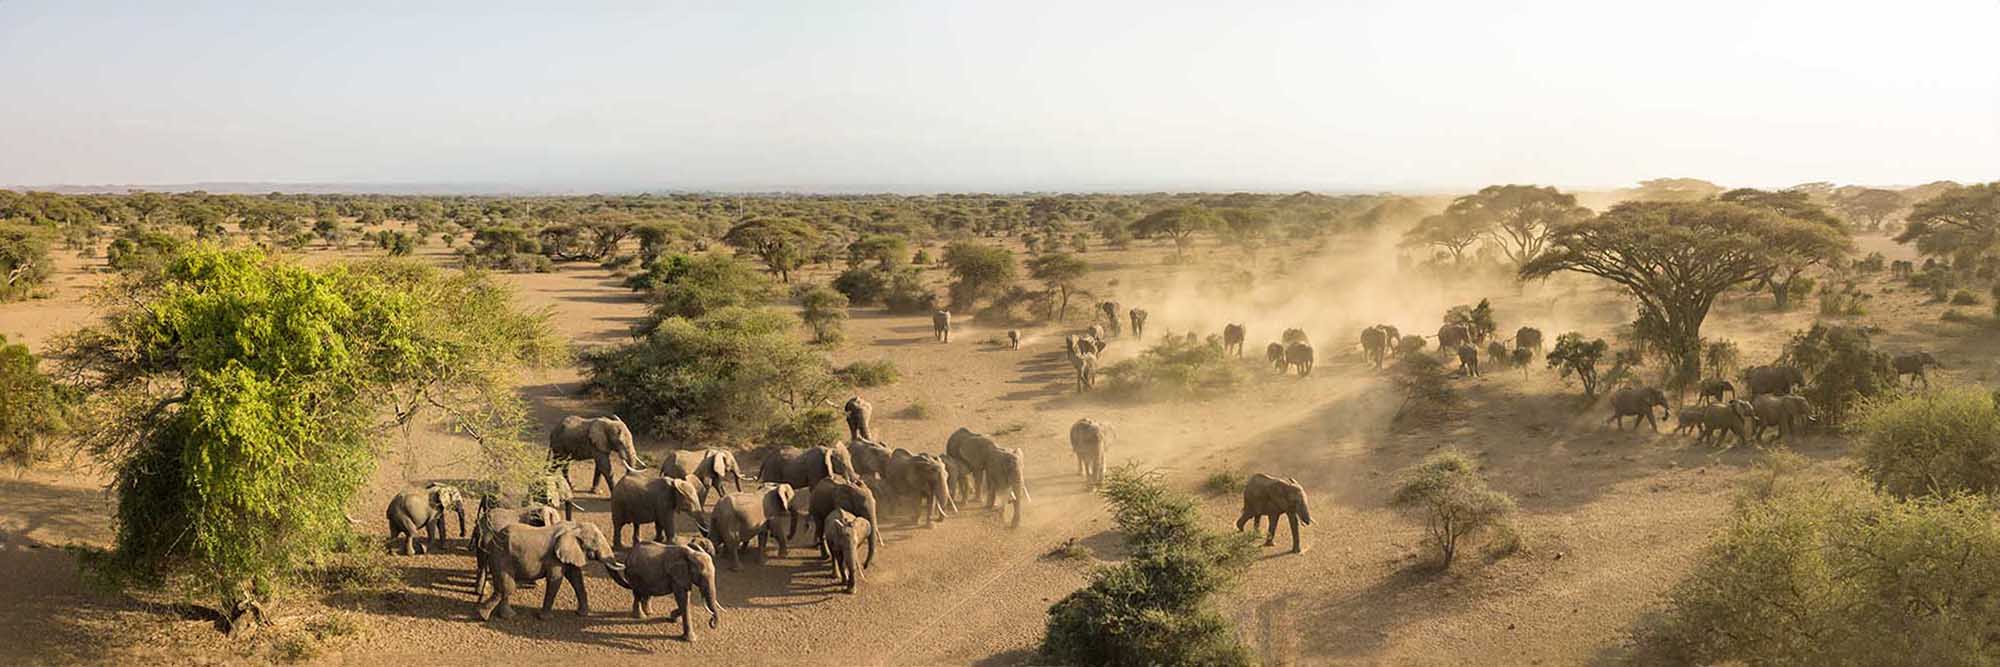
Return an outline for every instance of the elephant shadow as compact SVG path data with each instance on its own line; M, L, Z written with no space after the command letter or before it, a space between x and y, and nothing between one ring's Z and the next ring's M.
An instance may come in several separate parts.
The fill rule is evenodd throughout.
M878 339L872 343L876 346L906 346L934 340L932 336L920 336L909 338L890 338Z
M539 641L560 641L593 646L615 651L638 654L651 652L660 635L653 632L641 634L606 633L592 630L601 625L624 625L661 620L657 617L649 619L634 619L605 608L595 609L590 617L578 618L569 612L559 610L547 619L537 619L531 610L538 607L538 599L531 604L528 599L540 596L523 596L514 600L516 618L481 621L474 611L476 602L471 598L469 580L464 593L444 595L415 588L387 593L349 593L335 596L335 603L364 607L369 613L429 620L444 618L459 619L498 632ZM443 579L442 575L432 572L413 575L418 581ZM551 632L556 628L565 626L574 628L573 632ZM434 570L438 568L404 568L408 570Z

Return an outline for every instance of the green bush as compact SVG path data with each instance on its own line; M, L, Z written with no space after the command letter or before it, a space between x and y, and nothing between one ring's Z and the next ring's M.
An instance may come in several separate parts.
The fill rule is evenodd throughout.
M1449 567L1456 556L1459 540L1488 529L1500 531L1503 537L1511 537L1510 517L1516 509L1513 499L1505 494L1490 488L1472 458L1458 451L1447 450L1430 455L1417 465L1403 472L1390 500L1392 507L1424 519L1430 542L1438 549L1440 568Z
M1852 665L1991 665L2000 631L2000 537L2000 524L1993 520L1991 501L1979 496L1901 499L1871 491L1861 480L1845 475L1775 473L1760 488L1740 499L1727 527L1703 552L1690 575L1669 591L1665 612L1635 633L1639 664Z
M1242 383L1247 374L1232 358L1225 356L1219 340L1190 342L1177 335L1162 338L1135 358L1124 360L1099 369L1108 392L1118 396L1146 398L1183 398L1225 391Z
M149 273L160 269L181 250L183 243L179 238L163 233L132 227L125 230L107 246L106 255L107 265L114 270L125 273Z
M1874 350L1869 333L1864 328L1816 323L1809 331L1795 335L1785 347L1780 362L1797 366L1807 379L1804 387L1795 391L1809 399L1821 418L1831 424L1839 425L1861 400L1895 391L1897 385L1888 354Z
M839 274L831 283L834 289L847 297L852 305L859 306L873 305L881 301L888 288L890 274L872 268L858 267L848 269Z
M0 335L0 395L7 398L0 402L0 462L23 465L49 459L55 451L51 439L66 428L67 392L40 371L35 356L23 345L8 343L5 335Z
M25 297L46 281L54 271L48 253L54 235L50 230L36 226L0 221L0 302L16 300Z
M1391 421L1399 425L1414 425L1437 422L1447 417L1458 403L1458 396L1450 383L1450 373L1436 356L1421 354L1409 354L1401 357L1391 368L1391 381L1404 399Z
M724 254L712 253L699 255L671 254L645 265L643 272L630 277L624 283L627 288L643 292L652 307L647 320L640 328L641 332L649 331L661 321L675 317L694 319L724 308L757 306L772 298L777 290L770 278L742 260Z
M1201 491L1209 495L1225 495L1242 492L1245 484L1245 479L1241 474L1218 471L1207 476L1200 486Z
M949 289L953 309L968 310L982 299L1001 293L1014 282L1018 274L1018 269L1012 252L1004 248L962 241L948 245L943 258L955 278Z
M1883 491L1903 496L1927 495L1945 497L1961 492L1992 493L2000 490L2000 409L1996 409L1992 394L1974 387L1954 387L1926 393L1865 401L1856 412L1852 427L1863 440L1862 468Z
M1597 366L1610 347L1603 339L1585 340L1580 332L1570 332L1559 336L1546 356L1548 367L1559 370L1561 377L1565 379L1575 377L1582 383L1586 397L1594 398L1603 384L1598 377Z
M202 244L169 261L154 280L133 283L124 301L98 325L67 339L64 350L98 426L85 435L90 449L117 471L112 487L118 497L115 556L104 570L131 584L165 584L179 593L216 599L231 628L245 613L257 613L301 563L331 550L353 531L346 517L350 500L374 469L380 441L432 405L444 406L450 425L490 445L523 430L524 410L514 397L508 369L555 357L544 318L516 311L509 291L480 274L447 274L422 264L394 261L317 269L266 257L256 250L219 250ZM519 470L538 468L545 457L495 462Z
M1970 290L1960 289L1955 292L1951 297L1949 303L1954 306L1979 305L1981 302L1980 298Z
M1255 660L1208 598L1234 584L1257 552L1256 536L1244 533L1217 534L1203 527L1194 500L1128 465L1111 470L1099 491L1112 505L1114 518L1132 554L1126 562L1094 571L1088 585L1051 605L1041 649L1043 657L1060 664L1095 665L1249 665Z
M891 277L882 298L885 308L893 313L925 313L937 310L939 306L938 297L932 290L924 285L918 269L907 269L896 273Z
M838 386L825 359L792 336L793 318L767 310L728 305L695 319L669 317L642 338L630 344L585 355L592 390L615 399L618 415L658 436L684 442L745 442L766 434L769 429L831 396Z
M882 359L870 361L856 361L835 370L834 375L851 386L859 388L874 388L894 383L900 379L900 371L892 361Z
M833 343L844 339L843 324L848 318L847 308L849 301L846 296L825 286L815 286L800 291L797 298L801 307L800 318L812 332L814 341L820 343Z
M549 272L554 270L553 260L542 254L542 244L531 231L517 225L496 225L478 229L474 234L469 246L460 249L460 256L467 266L509 272Z
M762 444L774 447L806 448L845 441L844 416L842 412L827 407L816 407L797 412L772 424L761 437Z

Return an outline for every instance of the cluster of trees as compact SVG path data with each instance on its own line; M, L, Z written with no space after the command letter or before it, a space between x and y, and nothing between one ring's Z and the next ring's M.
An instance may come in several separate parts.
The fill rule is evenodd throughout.
M522 437L526 413L511 390L510 370L560 359L560 349L542 316L521 311L506 288L479 274L447 274L425 265L392 260L324 268L308 267L249 248L224 250L199 242L168 258L150 275L121 280L122 298L101 322L66 338L57 354L80 402L73 435L116 472L117 532L114 548L98 569L113 580L168 587L188 596L216 601L230 628L261 613L302 564L353 541L346 513L349 502L371 473L385 438L423 413L440 413L454 429L479 439L493 480L521 487L544 463Z

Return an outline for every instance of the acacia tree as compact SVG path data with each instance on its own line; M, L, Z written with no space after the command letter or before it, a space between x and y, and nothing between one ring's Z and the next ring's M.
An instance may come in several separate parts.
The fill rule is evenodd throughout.
M1684 386L1700 376L1700 328L1716 298L1729 289L1771 274L1785 257L1835 254L1849 246L1846 238L1824 225L1789 218L1770 211L1729 202L1704 201L1700 202L1627 202L1591 219L1561 225L1552 233L1549 251L1520 269L1521 278L1545 277L1559 271L1573 271L1607 279L1625 288L1639 303L1641 316L1655 316L1662 324L1674 386Z
M1834 205L1837 210L1852 217L1867 221L1867 229L1872 232L1880 230L1885 219L1906 205L1907 201L1903 194L1895 191L1875 188L1862 188L1847 192L1838 192L1834 198Z
M1157 211L1142 218L1131 226L1132 233L1139 238L1171 238L1175 244L1177 258L1184 257L1185 250L1191 245L1195 234L1213 229L1221 224L1220 219L1212 212L1202 206L1179 206Z
M1724 192L1722 187L1704 180L1691 178L1660 178L1641 181L1637 188L1623 191L1624 199L1636 201L1659 202L1689 202L1702 200Z
M5 221L0 221L0 302L9 301L26 296L36 287L42 284L54 272L48 255L51 234L42 227Z
M75 422L82 440L116 470L117 538L106 573L142 585L164 583L184 594L216 599L229 629L259 619L294 566L327 551L352 530L344 512L356 491L367 481L382 440L429 408L442 412L452 428L478 439L497 481L524 482L543 462L519 437L526 415L509 383L510 368L554 359L558 349L543 316L520 313L507 289L480 273L447 276L426 265L388 260L348 267L317 269L266 257L254 249L224 250L198 246L168 262L160 273L115 284L122 298L101 325L76 333L62 344L63 377L74 378L88 416Z
M1430 247L1445 250L1450 254L1455 265L1463 265L1465 250L1478 241L1487 233L1488 221L1475 216L1448 212L1426 217L1405 233L1401 246L1406 247Z
M757 217L738 223L729 229L723 237L724 241L758 257L772 273L778 275L781 282L789 282L790 274L805 264L819 239L819 232L812 226L796 219Z
M1925 255L1950 257L1968 261L2000 250L2000 182L1953 188L1917 204L1907 218L1908 224L1896 238L1897 242L1906 244L1914 242L1919 252Z
M1804 273L1813 267L1846 256L1852 248L1848 232L1838 219L1820 206L1812 202L1805 191L1764 191L1745 188L1730 191L1718 196L1717 200L1737 203L1768 210L1795 220L1821 225L1835 232L1843 241L1837 248L1807 248L1805 252L1787 252L1777 255L1771 271L1759 279L1761 284L1772 292L1777 310L1788 310L1794 286Z
M1562 193L1554 188L1525 185L1497 185L1484 188L1476 193L1456 198L1443 215L1463 217L1473 222L1465 226L1479 230L1479 234L1503 252L1517 269L1540 255L1546 247L1549 233L1555 226L1587 218L1591 213L1589 209L1577 206L1575 196Z
M1014 282L1018 273L1012 252L1000 247L960 241L948 245L944 255L944 261L956 279L949 287L954 308L968 308L981 298L1003 290Z
M1221 229L1228 241L1242 248L1247 258L1255 265L1258 250L1269 233L1276 226L1276 218L1268 210L1253 208L1229 208L1221 211L1219 217L1224 223Z
M1035 257L1029 263L1030 275L1045 284L1057 297L1053 302L1057 312L1051 316L1059 319L1067 317L1069 299L1080 281L1091 270L1088 262L1081 258L1067 253L1053 253Z

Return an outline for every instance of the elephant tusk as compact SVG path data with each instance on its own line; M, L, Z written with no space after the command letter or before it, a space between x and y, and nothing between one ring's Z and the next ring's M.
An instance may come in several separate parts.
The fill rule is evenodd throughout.
M608 569L623 571L627 567L623 564L612 560L602 560L602 564Z

